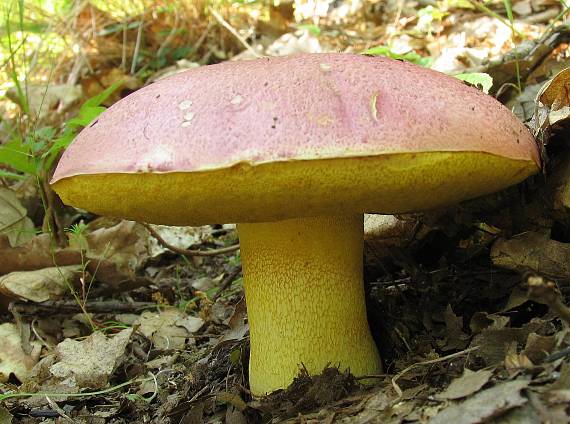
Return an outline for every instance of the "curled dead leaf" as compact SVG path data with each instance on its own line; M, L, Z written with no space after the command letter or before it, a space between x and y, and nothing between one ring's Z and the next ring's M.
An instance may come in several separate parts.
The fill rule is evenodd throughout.
M0 294L10 298L14 298L36 302L41 302L60 299L68 292L70 288L77 285L82 274L83 268L80 264L68 266L46 268L34 271L28 271L14 272L0 277Z
M41 344L36 341L28 342L32 349L30 353L26 353L23 348L23 342L20 331L16 325L11 323L0 324L0 338L2 345L0 352L0 382L6 382L12 373L22 382L26 380L30 374L31 370L38 360L41 352Z
M12 190L0 187L0 234L5 234L8 238L10 246L15 247L23 244L33 238L35 230L33 222L27 216L27 211L22 205L20 201Z
M543 105L548 108L548 124L553 125L569 119L570 117L570 67L561 71L557 74L548 82L544 86L539 94L538 98Z

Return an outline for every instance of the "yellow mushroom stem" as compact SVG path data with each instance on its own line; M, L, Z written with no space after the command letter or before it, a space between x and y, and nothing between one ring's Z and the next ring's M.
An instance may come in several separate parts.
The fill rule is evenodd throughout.
M251 392L258 396L288 386L299 373L302 363L311 374L319 374L327 364L349 370L356 375L378 374L382 368L378 351L370 333L366 315L363 282L363 215L326 216L292 219L268 223L238 224L250 333L251 348L249 372Z

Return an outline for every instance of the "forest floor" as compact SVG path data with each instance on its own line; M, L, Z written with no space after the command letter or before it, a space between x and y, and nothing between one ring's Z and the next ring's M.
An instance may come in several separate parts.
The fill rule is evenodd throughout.
M439 0L228 2L221 1L167 2L153 1L123 2L76 1L49 7L43 2L4 2L3 64L0 141L0 423L267 423L570 423L570 311L565 304L570 288L570 153L567 143L570 111L570 32L567 4L556 0ZM381 352L386 371L369 384L331 366L315 377L301 373L288 389L255 399L248 389L248 328L237 233L232 223L200 227L167 227L96 216L63 205L47 184L61 150L100 110L145 85L181 70L225 61L332 51L384 55L461 77L494 96L526 123L540 144L545 172L507 190L439 211L390 218L390 228L375 227L370 219L365 238L365 282L370 326Z

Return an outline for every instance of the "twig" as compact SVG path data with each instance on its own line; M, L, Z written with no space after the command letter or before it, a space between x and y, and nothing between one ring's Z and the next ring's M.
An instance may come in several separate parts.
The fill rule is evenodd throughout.
M14 303L13 309L18 312L26 315L31 314L46 313L52 315L59 313L75 313L82 310L80 305L75 301L47 301L39 303ZM120 313L133 312L145 309L156 308L156 303L148 302L138 302L128 303L111 300L113 301L95 301L86 303L85 308L93 313Z
M222 248L204 251L179 248L172 245L162 238L158 232L152 228L149 224L143 223L142 225L146 228L155 239L164 247L174 252L187 256L213 256L221 254L230 253L239 250L240 246L238 244Z
M209 390L209 385L206 385L199 391L190 399L186 402L189 403L191 403L195 401L203 394Z
M216 10L209 8L209 11L212 15L218 22L221 25L228 30L231 34L235 36L238 40L254 57L258 58L263 57L257 53L247 42Z
M122 41L121 62L120 67L121 71L126 69L127 57L127 51L128 31L127 33L128 25L126 18L122 23Z
M144 22L144 18L140 21L137 33L136 42L131 65L130 74L133 75L135 74L138 57L139 54L142 37Z
M55 413L56 412L59 416L59 418L61 418L63 422L70 424L74 424L76 422L67 415L63 409L59 407L60 406L48 396L46 395L45 397L49 405Z
M570 347L569 347L562 349L549 355L544 358L543 362L548 363L553 362L559 359L561 359L565 357L570 355Z
M479 346L475 346L446 356L431 360L416 363L409 366L396 375L391 379L391 383L394 389L398 395L398 399L402 397L403 392L397 383L397 380L401 378L405 374L409 371L417 366L426 365L442 362L459 357L471 352L479 349Z
M367 375L355 376L355 378L358 382L360 380L371 379L383 379L389 376L391 374L371 374Z
M223 279L221 283L221 287L219 289L213 296L211 300L213 302L215 302L228 287L230 287L235 278L240 274L242 270L242 266L238 266L229 274Z

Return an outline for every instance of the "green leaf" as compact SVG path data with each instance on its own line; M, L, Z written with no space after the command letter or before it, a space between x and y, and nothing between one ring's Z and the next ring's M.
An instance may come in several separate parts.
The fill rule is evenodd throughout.
M412 51L404 54L394 53L389 46L382 45L380 46L372 47L362 52L361 54L376 56L382 56L387 57L398 60L402 60L406 61L425 67L429 67L433 61L433 58L429 57L422 57L417 53Z
M52 145L49 149L44 155L44 165L46 169L50 169L59 152L64 149L68 147L75 137L76 133L74 129L68 127L60 137L56 139Z
M507 16L512 26L514 22L514 18L512 9L512 5L510 0L503 0L504 5L507 13Z
M315 36L319 36L321 33L321 29L317 25L311 24L301 24L296 26L298 30L299 29L302 30L307 30L311 35Z
M21 139L15 139L0 147L0 162L5 164L17 171L36 175L36 168L28 145L24 144Z
M123 84L124 80L119 80L114 83L98 94L94 96L89 99L83 104L81 108L89 106L89 107L93 107L101 105L105 100Z
M493 84L493 79L489 74L483 73L464 73L455 75L455 79L456 78L469 84L479 88L484 92L488 94Z
M68 125L79 127L84 127L88 125L98 117L106 108L101 106L91 106L85 107L85 105L80 109L77 117L73 118L68 121Z
M47 32L50 28L48 24L44 22L36 22L24 21L19 29L23 32L38 34L43 34ZM0 36L4 37L10 33L8 32L12 26L19 26L17 22L11 21L9 24L0 26Z
M114 83L98 94L85 101L78 111L78 116L68 121L68 126L74 127L83 127L87 126L97 118L106 108L100 105L114 92L124 83L120 80Z
M100 105L115 91L124 83L120 80L111 85L100 93L84 102L79 111L78 116L68 121L65 129L62 135L55 140L44 156L45 164L46 168L49 169L60 151L68 147L75 137L78 129L87 126L97 118L106 108Z
M0 177L5 178L16 179L20 180L26 178L24 175L18 174L0 169Z

